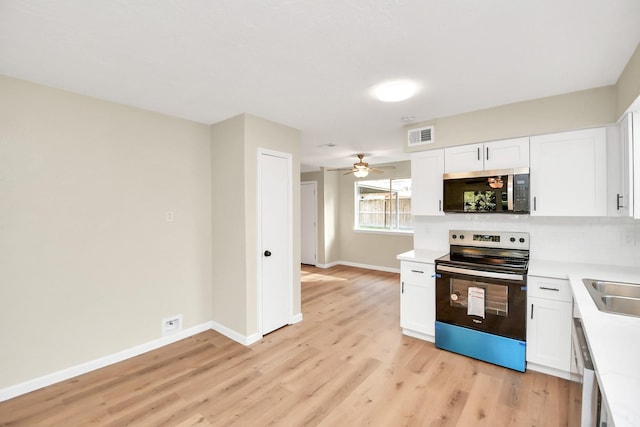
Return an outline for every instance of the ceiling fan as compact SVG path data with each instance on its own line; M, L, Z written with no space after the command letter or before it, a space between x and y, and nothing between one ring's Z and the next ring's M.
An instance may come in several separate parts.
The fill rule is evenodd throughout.
M395 169L395 166L386 166L374 167L363 161L364 154L357 154L359 161L353 164L353 168L332 169L333 171L348 170L344 175L352 174L356 177L361 178L368 176L369 173L383 173L385 169Z

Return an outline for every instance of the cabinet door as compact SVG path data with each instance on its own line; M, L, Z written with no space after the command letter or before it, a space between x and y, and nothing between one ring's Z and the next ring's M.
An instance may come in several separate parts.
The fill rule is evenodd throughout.
M467 145L450 147L445 148L445 173L478 171L484 169L483 155L484 145L482 144L471 144Z
M527 361L566 372L570 372L571 356L571 338L572 304L567 302L539 298L529 297L527 312L527 340L526 357Z
M529 137L517 138L486 143L484 145L484 169L488 170L518 168L529 168Z
M632 190L633 186L633 158L632 147L633 139L631 122L632 118L631 113L627 113L620 122L618 126L611 126L607 127L607 160L608 182L608 191L607 204L609 216L622 216L626 217L633 216L633 194Z
M531 137L530 144L531 157L530 161L531 215L548 216L606 216L607 212L606 195L607 191L606 156L606 128L596 128L577 131Z
M442 204L443 184L444 162L444 149L436 149L412 154L411 161L412 193L411 205L412 211L412 215L443 215Z
M401 298L400 323L402 328L433 337L435 333L435 270L433 264L416 263L403 261L401 267Z

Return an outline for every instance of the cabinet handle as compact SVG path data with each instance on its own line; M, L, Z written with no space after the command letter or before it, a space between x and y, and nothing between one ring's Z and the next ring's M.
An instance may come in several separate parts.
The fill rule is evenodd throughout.
M540 287L539 289L544 290L554 291L558 292L561 290L557 288L544 287Z
M417 270L413 270L412 268L411 272L417 273L424 274L424 271Z
M402 281L401 284L401 293L404 293L404 281Z
M489 147L486 147L486 160L489 160Z
M537 209L537 199L535 195L533 198L533 210L536 211Z
M480 149L478 146L477 151L477 160L479 161L481 159L480 154Z
M438 211L441 212L442 210L442 200L439 200L439 206Z
M531 317L529 318L533 319L534 306L535 305L531 304Z
M621 199L623 199L623 196L621 194L617 194L617 210L621 210L620 209L625 206L621 204Z

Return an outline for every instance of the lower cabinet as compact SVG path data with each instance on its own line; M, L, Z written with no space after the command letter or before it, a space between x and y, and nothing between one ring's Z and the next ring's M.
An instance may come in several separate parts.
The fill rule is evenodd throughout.
M564 377L570 377L571 361L571 349L572 295L569 281L560 279L529 276L528 281L527 334L527 345L526 358L528 363L537 365L531 368Z
M403 261L401 262L400 313L400 323L404 334L433 342L435 334L435 269L434 264Z

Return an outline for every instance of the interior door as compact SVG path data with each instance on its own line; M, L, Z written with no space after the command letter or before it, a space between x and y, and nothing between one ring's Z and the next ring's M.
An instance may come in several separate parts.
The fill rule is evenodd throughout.
M292 234L291 181L291 158L288 154L262 150L259 154L259 164L260 243L260 282L262 331L263 335L288 324L289 320L291 293L292 250L291 245Z
M316 196L317 186L315 181L311 181L301 183L301 263L315 266L317 262L316 254L317 242L317 200Z

